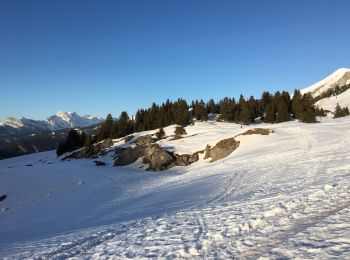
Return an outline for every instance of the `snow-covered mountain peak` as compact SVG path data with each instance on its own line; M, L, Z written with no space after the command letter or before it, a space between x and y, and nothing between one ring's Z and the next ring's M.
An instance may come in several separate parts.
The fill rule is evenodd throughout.
M40 131L54 131L67 128L74 128L87 127L93 125L99 124L103 122L102 118L91 116L81 116L74 112L67 112L59 111L54 115L49 117L45 120L36 120L28 119L23 117L19 118L8 117L4 121L0 122L0 127L6 128L6 133L10 133L14 131L17 133L22 130L28 133L28 130L34 133Z
M333 88L338 85L338 86L342 86L350 84L350 69L348 68L340 68L325 78L318 82L306 88L301 90L302 95L303 94L307 93L311 93L313 97L319 96L321 94L325 92L329 89Z

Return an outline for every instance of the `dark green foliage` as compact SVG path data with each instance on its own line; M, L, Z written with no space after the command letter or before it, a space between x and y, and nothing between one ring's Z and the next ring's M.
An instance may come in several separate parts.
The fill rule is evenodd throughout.
M293 95L292 104L292 113L294 118L300 118L302 114L303 110L303 106L302 95L299 90L295 90Z
M347 116L349 115L349 111L348 107L346 107L342 108L337 102L337 105L335 109L334 116L334 118L337 118Z
M276 114L275 105L273 101L265 105L264 116L264 122L267 123L275 123L276 119Z
M301 94L299 90L295 90L294 93L292 101L292 110L294 118L295 118L305 123L312 123L316 122L316 109L314 105L314 100L311 94L307 93L303 95Z
M133 120L130 119L127 112L126 111L122 111L124 112L121 112L120 116L116 124L116 137L118 138L123 137L130 134L134 132L134 127Z
M165 136L165 132L163 128L160 128L158 132L156 132L157 139L160 140L164 138Z
M86 137L85 133L80 134L75 130L71 129L73 130L70 130L66 139L63 143L59 143L58 147L56 151L57 156L59 156L67 152L70 152L80 148L83 147Z
M198 103L198 100L192 102L193 114L196 119L202 121L207 121L208 119L208 115L207 110L205 106L205 104L203 100L200 100Z
M210 99L207 104L206 106L207 110L208 115L209 114L212 113L216 114L220 113L220 106L218 104L217 105L213 99Z
M220 101L219 105L220 109L220 119L225 121L232 122L234 121L235 115L235 110L236 104L235 100L227 97L224 98L224 99Z
M98 135L98 139L99 141L107 138L114 138L115 136L116 135L114 122L111 114L108 114L106 118L104 123L102 124Z
M321 108L316 107L315 110L316 116L325 117L326 116L326 112Z
M247 125L251 123L252 122L251 115L251 111L249 110L249 106L247 101L244 99L243 95L241 95L239 101L239 112L240 110L239 117L239 122L242 124Z
M290 97L288 93L283 91L281 95L279 92L276 92L274 98L276 113L276 122L279 123L289 121L291 117L290 112L291 112L290 109L291 108L290 103Z
M347 85L339 86L338 85L333 88L331 88L326 91L320 95L314 98L315 103L321 99L330 97L336 95L338 95L344 92L349 89L350 89L350 84Z
M174 132L175 134L175 139L178 139L182 137L182 135L188 134L187 133L184 127L180 125L179 125L177 126L176 127Z
M175 124L181 125L183 126L187 125L189 121L189 117L188 106L185 100L181 99L177 99L179 100L174 104L174 114Z

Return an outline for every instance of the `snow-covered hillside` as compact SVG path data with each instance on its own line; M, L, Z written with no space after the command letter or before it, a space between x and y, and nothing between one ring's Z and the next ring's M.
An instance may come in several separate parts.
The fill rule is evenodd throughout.
M325 92L329 89L331 89L338 85L338 86L349 85L350 83L350 69L346 68L340 68L333 73L322 80L306 88L301 90L301 94L310 93L315 97Z
M246 258L256 259L266 257L270 259L298 258L319 259L339 258L345 259L350 257L350 135L350 118L346 117L337 119L326 118L318 124L305 124L294 121L274 125L261 123L258 127L274 129L274 133L266 136L258 135L241 136L237 138L241 143L238 149L224 159L211 163L203 159L186 167L175 167L163 172L146 172L141 161L126 167L112 167L112 153L98 159L107 162L106 166L96 167L92 160L84 159L60 162L53 152L39 153L0 161L0 195L7 194L7 198L0 202L0 258L7 258L82 259L166 258L209 259ZM184 138L175 141L161 140L161 146L180 152L191 152L222 139L234 136L257 125L240 127L236 124L208 121L186 127L188 135ZM167 135L173 134L174 126L165 128Z
M334 111L337 104L338 102L341 107L346 107L350 108L350 89L338 95L334 96L333 96L319 100L316 104L319 107L321 107L326 110L333 111Z
M45 131L54 131L62 129L71 128L75 128L86 127L98 124L103 122L103 119L99 117L94 117L89 115L81 116L74 112L63 112L59 111L54 115L49 117L45 120L36 120L28 119L23 117L18 119L10 117L5 119L4 121L0 122L0 136L5 136L9 137L13 135L19 135L24 134L35 133Z

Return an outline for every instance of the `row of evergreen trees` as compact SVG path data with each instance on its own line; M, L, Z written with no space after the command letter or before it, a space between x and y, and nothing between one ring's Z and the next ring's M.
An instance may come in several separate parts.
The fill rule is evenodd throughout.
M57 150L57 154L61 154L70 150L71 151L83 146L89 146L94 143L107 138L119 138L137 132L162 128L174 124L184 126L191 123L193 117L202 121L206 121L210 113L220 114L220 120L247 125L254 122L256 118L260 118L266 123L279 123L288 121L292 118L298 119L299 121L309 123L316 122L316 116L325 116L325 112L321 109L318 109L314 107L315 99L309 94L301 94L300 90L295 90L292 99L288 91L278 92L272 94L267 91L263 92L261 99L255 99L252 95L248 100L241 95L237 102L234 98L226 97L218 102L211 99L206 103L202 100L193 100L190 106L185 100L181 98L174 102L168 100L160 105L153 103L151 107L147 109L139 109L135 115L135 118L130 118L127 112L123 111L117 119L113 119L112 115L108 114L97 135L91 136L86 136L85 133L81 134L70 132L65 143L60 144ZM340 110L335 114L340 115L346 114L349 110Z

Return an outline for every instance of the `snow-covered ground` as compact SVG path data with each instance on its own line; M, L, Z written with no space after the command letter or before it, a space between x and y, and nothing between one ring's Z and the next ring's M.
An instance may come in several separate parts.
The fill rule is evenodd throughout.
M33 258L56 259L72 258L79 259L167 258L216 259L239 258L304 258L321 259L336 258L345 259L350 257L350 117L335 119L325 118L320 123L308 124L293 122L278 124L261 124L257 126L273 129L274 133L267 136L254 135L237 137L241 142L240 147L229 156L212 164L203 160L186 167L177 167L161 172L145 172L141 162L126 167L112 167L112 158L108 156L101 159L107 161L107 166L96 167L91 159L74 160L61 162L55 158L54 152L39 153L0 161L0 195L7 194L8 198L0 202L0 258ZM257 125L245 126L210 121L201 123L186 128L188 134L186 138L174 141L162 141L162 145L178 152L193 152L227 137L232 137ZM166 133L170 135L174 127L167 127Z

